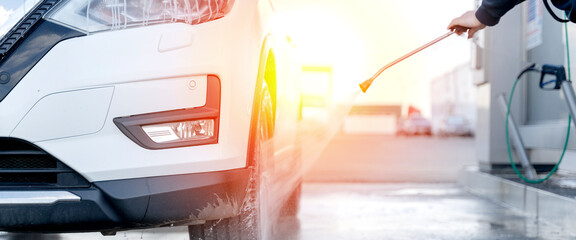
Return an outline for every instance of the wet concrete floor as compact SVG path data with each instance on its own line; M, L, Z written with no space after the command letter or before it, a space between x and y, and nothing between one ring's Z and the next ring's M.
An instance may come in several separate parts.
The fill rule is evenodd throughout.
M276 239L301 240L315 240L322 239L339 240L358 239L369 240L396 239L400 240L425 239L453 240L472 239L490 240L494 239L509 240L534 239L550 240L555 239L571 239L575 237L554 226L525 217L507 208L470 194L453 184L413 184L347 183L308 183L304 185L301 209L298 219L282 219L276 230ZM120 232L114 237L105 237L97 233L32 235L0 233L0 240L46 239L103 239L107 240L126 239L188 239L186 228L182 227Z
M484 199L472 195L453 184L343 184L309 183L304 186L299 228L295 235L286 234L284 239L300 239L304 240L321 239L431 239L451 240L472 239L500 239L504 240L521 239L570 239L574 237L557 227L525 217L514 211Z

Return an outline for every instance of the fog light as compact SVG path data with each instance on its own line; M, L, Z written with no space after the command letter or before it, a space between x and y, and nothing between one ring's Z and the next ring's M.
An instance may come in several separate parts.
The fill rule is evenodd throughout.
M179 142L199 140L205 140L214 136L214 119L204 119L200 120L196 120L167 123L147 125L141 127L151 140L157 143L162 143Z

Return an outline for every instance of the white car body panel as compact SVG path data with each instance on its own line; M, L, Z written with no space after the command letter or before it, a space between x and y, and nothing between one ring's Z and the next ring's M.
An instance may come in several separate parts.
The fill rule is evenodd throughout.
M236 2L230 13L222 19L197 25L189 25L182 23L163 24L117 31L98 33L61 42L48 52L0 104L0 134L30 141L62 161L91 181L98 181L218 171L245 167L251 110L262 46L270 31L262 22L268 22L272 9L267 1L244 0ZM125 136L112 122L117 117L201 106L205 104L206 74L219 76L221 83L220 135L218 144L159 150L151 150L140 147ZM287 69L278 67L278 95L277 130L279 135L286 136L278 144L290 146L294 142L292 130L298 103L295 84L288 82ZM56 111L50 119L43 115L55 110L58 102L66 102L65 97L49 103L45 102L57 96L81 94L88 89L114 89L109 111L104 111L105 102L94 105L86 104L86 108L99 108L94 111L81 108L82 100L61 108L69 110L79 107L80 112L64 115ZM72 123L87 119L103 119L89 126L79 127ZM39 136L32 136L35 130L50 126L57 126ZM71 117L68 122L57 119L64 116ZM193 79L197 85L193 90L189 85ZM287 52L278 47L278 51ZM63 131L68 125L70 129Z
M68 1L41 0L0 39L0 178L0 231L31 232L75 232L98 231L107 234L126 229L181 225L190 225L190 237L196 239L199 230L212 234L215 224L223 224L219 231L253 232L241 238L253 239L268 232L251 221L273 220L272 213L296 214L302 182L301 152L298 141L301 99L298 85L301 68L294 60L291 39L273 26L274 9L269 0L141 1L74 0ZM103 32L92 32L80 30L93 23ZM143 126L153 126L157 131L144 131Z
M43 141L59 138L63 138L96 133L101 130L104 125L114 90L114 87L104 87L100 88L74 91L50 94L39 100L18 125L10 136L23 139L34 142ZM74 99L74 101L69 100Z

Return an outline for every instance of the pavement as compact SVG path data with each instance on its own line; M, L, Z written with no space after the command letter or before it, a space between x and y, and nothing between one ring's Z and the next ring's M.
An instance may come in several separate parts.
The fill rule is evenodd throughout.
M526 215L516 209L511 208L489 198L483 198L468 192L457 183L464 168L475 165L475 142L473 138L403 137L376 135L352 135L340 134L335 136L318 159L306 173L301 210L298 223L286 228L291 234L283 234L277 239L296 239L301 240L324 239L437 239L441 240L464 239L500 239L504 240L537 239L576 239L557 225L549 224Z
M383 239L400 240L424 239L429 240L437 239L442 240L488 240L499 239L504 240L543 239L574 239L568 234L563 232L561 228L526 217L511 209L467 193L454 184L447 183L431 184L421 184L341 183L309 183L304 186L301 213L299 217L299 225L293 224L286 230L293 233L280 236L276 239L312 240L319 239L341 240L350 239L379 240Z
M476 154L474 138L466 137L450 137L444 138L424 136L411 137L387 135L353 135L340 133L334 136L320 156L304 176L304 180L308 182L347 182L412 183L449 182L453 183L457 181L459 171L464 167L476 164L475 158Z

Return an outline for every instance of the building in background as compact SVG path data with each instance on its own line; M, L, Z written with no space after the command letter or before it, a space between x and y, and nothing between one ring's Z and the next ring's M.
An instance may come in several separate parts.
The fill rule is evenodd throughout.
M473 80L473 75L469 64L463 64L456 67L450 71L432 80L430 84L430 92L431 114L430 120L432 121L433 132L436 134L439 133L444 121L449 118L458 116L468 122L472 135L475 131L476 121L476 89Z
M343 132L347 134L377 134L392 135L396 134L398 123L402 114L402 105L356 105L351 108L350 112L344 121L343 128Z
M305 66L330 66L332 70L332 100L344 103L354 103L365 110L353 111L344 128L351 132L395 134L396 122L401 118L406 118L409 106L417 107L425 118L429 118L431 114L430 103L430 81L435 77L469 61L469 52L470 42L463 37L453 36L387 70L376 80L367 93L358 94L358 84L366 80L384 65L429 41L447 32L446 27L453 17L473 7L473 0L407 1L379 1L369 0L347 1L319 0L271 0L279 13L276 26L289 34L295 46L296 54ZM401 107L401 114L390 113L384 110L386 107ZM306 114L314 112L321 116L319 107L307 106ZM306 104L321 103L311 98L307 97ZM437 6L451 6L448 8L437 8ZM304 74L312 77L317 73ZM424 23L420 19L427 19Z

